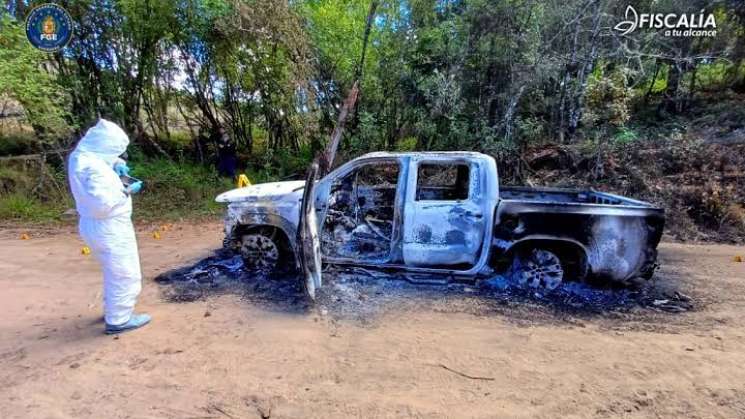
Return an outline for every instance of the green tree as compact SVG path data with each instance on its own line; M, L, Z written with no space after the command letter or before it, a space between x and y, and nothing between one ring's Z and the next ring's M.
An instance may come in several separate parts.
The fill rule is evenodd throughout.
M39 140L45 143L51 143L59 139L66 139L72 130L69 121L68 106L69 98L63 88L57 83L54 75L48 71L50 64L48 55L36 49L27 41L23 25L4 12L0 17L0 97L6 97L16 101L22 105L29 123L33 128Z

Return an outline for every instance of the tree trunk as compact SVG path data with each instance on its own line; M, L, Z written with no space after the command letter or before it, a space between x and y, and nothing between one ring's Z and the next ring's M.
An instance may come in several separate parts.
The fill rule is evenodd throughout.
M645 94L644 99L644 104L647 105L650 97L652 93L656 80L658 76L661 65L659 60L655 60L655 68L652 80L651 79L650 85Z
M584 109L584 99L587 86L587 81L595 66L598 53L598 41L601 28L601 5L599 1L594 1L595 6L593 18L593 22L592 35L590 39L590 49L586 55L578 71L568 116L569 118L567 126L568 139L571 139L575 133L581 119Z
M325 176L331 170L342 135L349 111L355 106L358 93L358 82L355 81L340 111L336 126L332 134L329 144L319 160L319 172L320 176Z
M665 95L664 107L669 111L675 113L680 113L682 110L682 102L680 96L680 83L684 74L684 67L682 62L676 61L669 64L667 87Z
M694 92L695 94L696 82L697 70L697 66L696 67L695 65L691 71L691 78L690 85L687 97L685 103L685 108L689 108L693 100Z

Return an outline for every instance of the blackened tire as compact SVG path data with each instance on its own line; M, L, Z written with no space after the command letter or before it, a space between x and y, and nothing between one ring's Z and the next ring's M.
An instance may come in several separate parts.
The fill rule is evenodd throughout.
M560 286L564 278L564 269L558 256L549 250L537 248L527 250L516 255L514 259L511 271L514 278L521 284L540 289L553 290Z
M281 260L282 253L281 248L281 244L276 241L274 237L260 233L251 233L242 236L239 250L246 269L260 271L266 273L271 273L277 271Z

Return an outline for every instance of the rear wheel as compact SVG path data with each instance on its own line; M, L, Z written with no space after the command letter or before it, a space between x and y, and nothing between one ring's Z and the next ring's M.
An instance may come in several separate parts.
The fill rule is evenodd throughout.
M513 262L512 273L514 278L518 280L520 284L527 285L534 288L541 288L549 290L555 289L562 283L564 275L564 270L558 256L549 250L536 248L525 251L524 253L516 255Z

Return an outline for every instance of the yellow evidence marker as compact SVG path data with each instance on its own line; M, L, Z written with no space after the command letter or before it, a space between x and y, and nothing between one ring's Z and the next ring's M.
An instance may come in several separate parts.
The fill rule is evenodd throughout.
M87 246L83 246L81 249L81 254L86 256L91 254L91 249Z
M155 232L154 230L152 235L154 239L159 240L161 237L160 233L156 230Z
M241 173L238 177L237 182L237 187L240 188L250 186L252 185L250 181L246 175Z

